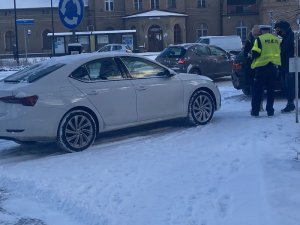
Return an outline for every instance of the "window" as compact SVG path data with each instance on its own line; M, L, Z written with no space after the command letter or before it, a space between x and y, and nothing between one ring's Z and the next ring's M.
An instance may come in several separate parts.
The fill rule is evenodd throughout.
M133 57L121 57L122 62L124 63L130 74L132 78L143 78L160 77L164 76L166 73L166 69L156 64L144 59Z
M236 34L240 36L242 40L242 41L246 41L247 37L247 26L244 26L246 25L242 22L244 21L240 21L239 25L236 27Z
M159 9L159 0L151 0L151 9Z
M198 46L193 49L193 50L196 55L201 56L205 56L209 55L209 52L207 47L202 46Z
M181 29L179 25L177 23L174 27L174 44L180 44L182 42L181 37Z
M11 51L13 51L13 47L15 42L15 35L12 31L8 31L7 33L6 31L5 38L6 50Z
M73 72L72 71L71 77L81 80L85 81L90 80L118 80L122 79L122 76L120 71L114 59L112 58L102 58L104 59L95 60L87 63L81 66Z
M226 52L223 50L217 47L210 46L211 55L218 56L226 56Z
M4 79L4 82L26 82L31 83L57 70L65 65L66 64L58 63L50 64L47 62L45 63L38 63L24 69Z
M176 0L168 0L168 7L171 8L176 8Z
M137 10L142 10L142 0L134 0L134 9Z
M186 54L186 50L182 47L173 46L166 48L165 48L161 54L160 53L161 57L167 58L165 57L170 58L178 58L182 57Z
M201 22L200 27L201 28L197 29L197 38L204 36L207 36L208 32L208 28L206 24L202 23Z
M105 0L105 11L113 11L114 9L114 0Z
M42 34L43 38L43 49L52 49L52 36L47 36L48 33L51 33L51 31L47 29L48 30L44 30Z
M206 7L205 0L197 0L197 7L200 8L205 8Z

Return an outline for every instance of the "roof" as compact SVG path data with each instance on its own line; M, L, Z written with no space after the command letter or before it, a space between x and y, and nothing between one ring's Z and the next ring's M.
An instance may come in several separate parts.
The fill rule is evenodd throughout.
M16 8L19 9L23 9L40 8L50 8L51 6L51 0L16 0ZM14 7L14 1L12 0L1 0L0 3L0 10L3 9L13 9ZM52 0L53 6L53 7L58 8L59 2L59 0ZM83 0L85 6L88 6L88 0Z
M187 17L187 15L185 14L176 13L172 12L161 11L157 10L153 10L153 11L146 12L133 15L124 17L122 17L126 19L128 18L132 18L149 17L171 17L169 16L175 17L173 16L178 17Z
M107 31L91 31L79 32L75 32L75 35L84 35L101 34L113 34L136 33L136 30L111 30ZM60 32L58 33L54 33L54 36L70 36L74 34L71 32ZM47 35L47 36L51 36L53 35L50 31Z

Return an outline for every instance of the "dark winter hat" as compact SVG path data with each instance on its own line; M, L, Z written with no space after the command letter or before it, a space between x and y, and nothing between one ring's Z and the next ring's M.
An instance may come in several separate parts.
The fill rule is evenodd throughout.
M275 30L277 28L279 28L286 31L287 30L290 28L290 24L286 21L282 20L277 22L276 22L274 26Z

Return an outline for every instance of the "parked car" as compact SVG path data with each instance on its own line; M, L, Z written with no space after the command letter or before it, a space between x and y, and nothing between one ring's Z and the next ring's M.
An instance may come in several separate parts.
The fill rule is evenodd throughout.
M212 80L204 76L179 74L156 62L141 56L123 53L113 53L93 54L83 53L83 54L55 57L24 69L0 81L0 138L13 140L18 143L25 144L38 141L56 141L61 149L71 152L81 151L92 145L97 135L102 132L154 122L177 118L184 118L194 125L204 125L212 119L214 112L220 108L221 101L220 92Z
M253 78L250 77L250 73L249 72L251 64L251 61L249 57L244 54L243 49L236 57L234 60L232 68L231 77L232 83L235 89L240 90L246 95L251 95L251 87ZM279 74L278 73L275 85L275 90L282 90Z
M213 45L217 46L235 55L237 55L242 49L243 45L240 36L236 35L231 35L227 36L205 36L199 37L199 39L195 42L199 43L203 43L206 44Z
M97 51L98 52L105 52L116 51L123 52L132 53L132 50L129 45L123 44L108 44L104 46Z
M155 59L155 60L177 72L183 73L198 74L204 75L213 78L221 77L225 76L229 76L231 72L233 60L232 55L224 50L216 46L196 43L185 43L187 44L172 45L164 49Z

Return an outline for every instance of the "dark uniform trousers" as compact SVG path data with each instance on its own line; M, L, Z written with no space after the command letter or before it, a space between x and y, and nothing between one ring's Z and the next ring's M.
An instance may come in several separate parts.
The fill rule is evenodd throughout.
M255 74L252 99L252 114L257 115L259 114L260 108L260 102L261 104L264 89L266 88L267 92L267 101L266 110L268 114L269 115L274 113L274 107L273 109L274 99L274 87L276 79L277 73L277 68L274 64L270 63L264 66L255 68Z

